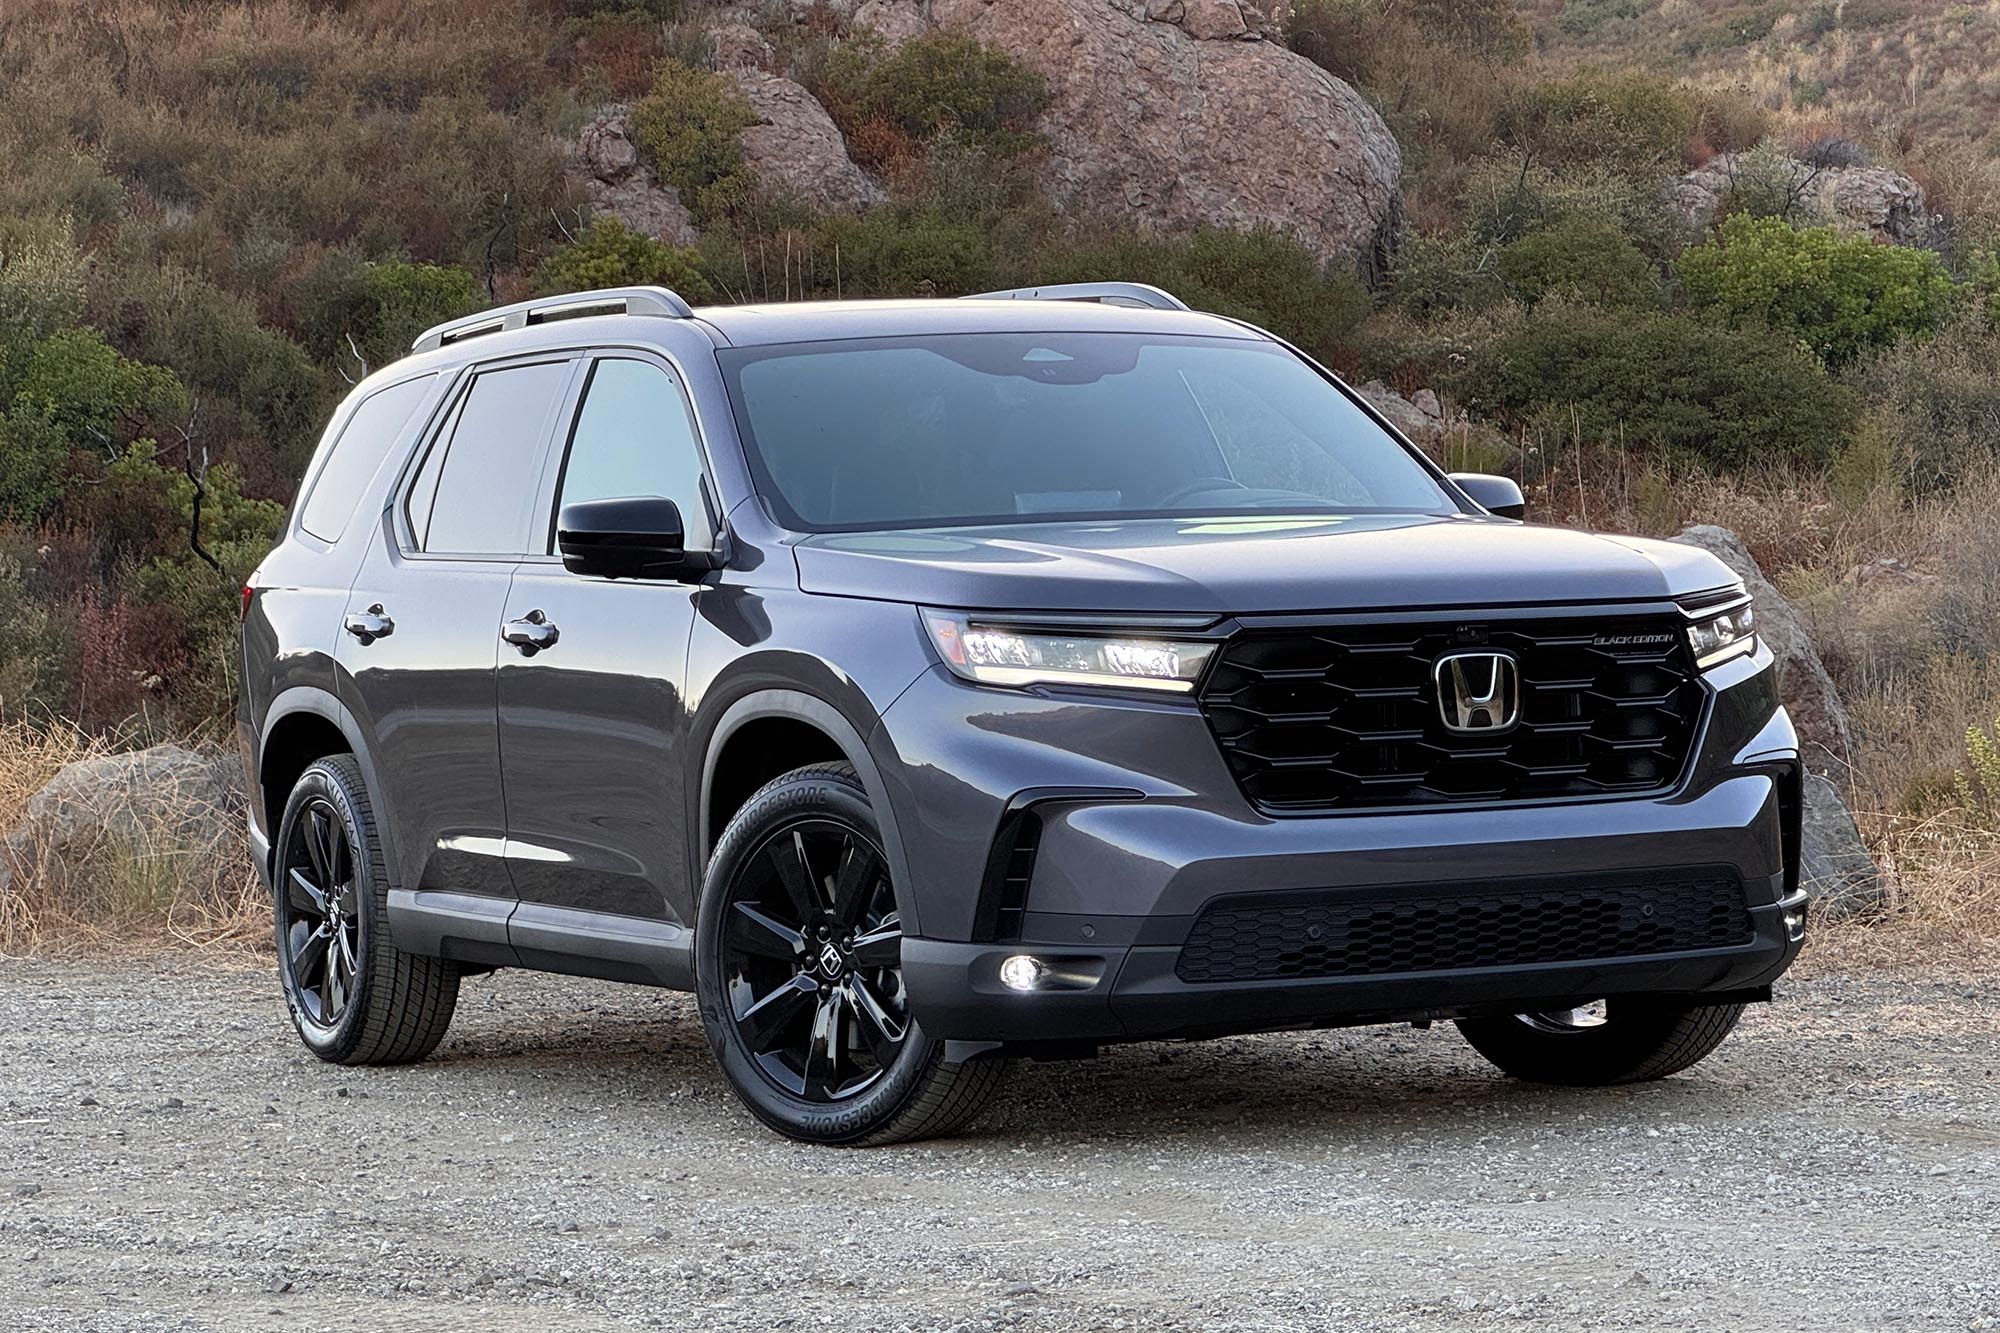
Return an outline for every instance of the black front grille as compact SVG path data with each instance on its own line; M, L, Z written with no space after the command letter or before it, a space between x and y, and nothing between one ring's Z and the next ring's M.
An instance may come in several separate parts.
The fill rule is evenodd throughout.
M1251 801L1272 812L1637 794L1664 789L1676 780L1689 753L1703 697L1681 617L1579 617L1481 621L1462 619L1245 632L1223 646L1201 692L1201 704L1236 778ZM1519 664L1519 725L1491 736L1453 733L1445 728L1434 676L1439 658L1461 650L1502 652Z
M1177 975L1188 983L1351 977L1546 963L1610 960L1749 943L1753 933L1741 883L1733 870L1714 868L1462 884L1446 889L1344 891L1245 895L1217 900L1199 915L1176 964Z

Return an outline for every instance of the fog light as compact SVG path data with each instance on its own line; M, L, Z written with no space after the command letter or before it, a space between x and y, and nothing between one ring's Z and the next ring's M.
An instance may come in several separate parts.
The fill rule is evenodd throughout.
M1782 919L1784 925L1790 933L1796 934L1801 931L1805 923L1806 915L1803 908L1785 912Z
M1041 961L1031 956L1023 955L1013 955L1004 959L999 968L999 977L1003 984L1013 990L1026 991L1035 989L1040 983L1047 970Z

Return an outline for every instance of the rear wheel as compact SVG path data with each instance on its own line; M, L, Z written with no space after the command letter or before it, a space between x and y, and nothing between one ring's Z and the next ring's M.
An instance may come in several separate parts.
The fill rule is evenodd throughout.
M1568 1086L1603 1086L1662 1078L1691 1067L1711 1053L1733 1030L1743 1010L1742 1004L1704 1005L1662 996L1618 996L1569 1009L1458 1021L1458 1026L1470 1045L1508 1075L1531 1081Z
M945 1044L926 1035L910 1014L901 971L902 922L877 822L852 767L842 764L797 769L765 785L731 820L712 856L697 917L697 986L704 1027L725 1073L747 1107L770 1127L796 1139L827 1144L877 1144L950 1133L979 1113L999 1084L1003 1068L995 1061L947 1062Z
M390 942L386 926L387 872L376 836L372 807L356 760L339 754L312 763L295 783L279 827L273 866L274 914L280 983L300 1039L321 1059L341 1064L393 1064L420 1060L441 1041L455 1009L459 980L457 965L441 959L404 953Z

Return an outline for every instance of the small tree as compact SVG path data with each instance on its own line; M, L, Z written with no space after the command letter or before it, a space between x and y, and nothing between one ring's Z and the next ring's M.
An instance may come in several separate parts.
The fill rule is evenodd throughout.
M753 182L744 162L739 139L741 131L758 121L742 93L724 77L669 58L660 63L651 92L632 107L632 138L647 162L660 178L675 188L694 217L708 223L719 219L748 199Z
M551 294L608 287L657 284L671 287L690 300L707 300L713 292L698 268L695 252L680 249L637 233L613 216L601 216L575 241L550 255L537 269L534 280L538 293Z

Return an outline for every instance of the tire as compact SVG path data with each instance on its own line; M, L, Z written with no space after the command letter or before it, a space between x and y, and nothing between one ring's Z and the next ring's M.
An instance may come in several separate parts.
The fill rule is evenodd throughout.
M947 1061L945 1042L929 1037L909 1015L900 977L901 921L877 822L851 765L823 764L794 770L764 785L731 819L711 857L698 906L695 951L696 989L705 1032L726 1077L749 1111L769 1127L793 1139L824 1145L870 1146L948 1134L964 1126L986 1106L1005 1075L999 1060Z
M1734 1029L1743 1010L1742 1004L1703 1005L1652 996L1616 996L1591 1009L1458 1020L1458 1027L1471 1046L1506 1074L1528 1081L1565 1086L1596 1087L1660 1079L1689 1068L1709 1055ZM1579 1018L1590 1012L1593 1022Z
M305 769L288 798L273 853L274 917L281 987L296 1030L307 1048L324 1061L347 1065L401 1064L424 1059L443 1038L455 1009L460 976L456 963L403 952L390 941L387 926L388 878L371 801L355 759L345 754L321 759Z

